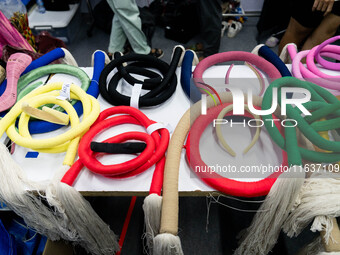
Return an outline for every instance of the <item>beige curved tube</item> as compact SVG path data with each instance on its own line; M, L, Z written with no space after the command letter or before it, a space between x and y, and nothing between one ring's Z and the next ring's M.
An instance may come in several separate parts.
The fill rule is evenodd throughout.
M22 111L29 115L38 119L62 125L68 125L69 121L69 116L66 114L48 107L44 106L43 105L42 110L30 106L27 102L23 102L22 105Z
M251 142L246 148L243 152L243 154L245 154L254 146L256 142L259 139L261 128L259 119L261 118L259 116L252 113L249 109L248 105L244 105L245 110L246 110L253 116L257 123L256 132ZM231 147L227 144L226 140L225 140L221 130L221 125L216 124L215 128L217 137L219 141L222 146L231 156L235 157L237 155L236 154ZM222 109L217 118L218 119L223 119L225 115L233 109L233 105L232 104Z
M187 110L180 120L171 138L168 149L165 166L164 173L163 194L163 198L161 220L160 233L169 233L175 235L178 233L178 208L179 210L178 185L179 169L182 149L187 135L190 129L191 123L194 120L201 114L201 100L192 106L191 108ZM224 103L233 103L232 95L230 92L220 93L221 101ZM262 98L257 96L253 96L253 104L256 106L262 106ZM214 107L214 101L210 96L207 100L207 108ZM247 103L246 97L245 95L245 103Z

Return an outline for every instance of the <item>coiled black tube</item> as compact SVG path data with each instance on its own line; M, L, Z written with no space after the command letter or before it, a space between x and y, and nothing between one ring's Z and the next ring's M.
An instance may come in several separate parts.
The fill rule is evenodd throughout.
M142 89L149 90L148 92L139 98L139 108L159 105L169 99L176 90L177 82L176 69L182 53L184 52L180 47L176 47L170 65L163 61L152 56L139 54L129 54L122 57L119 52L114 54L115 59L106 66L102 72L99 81L99 87L100 93L106 101L113 105L130 105L130 96L124 95L117 91L118 82L123 78L129 85L142 84ZM117 72L107 84L106 81L109 73L117 67ZM143 81L134 78L131 74L141 75L148 78ZM150 68L158 70L161 74L161 75L154 71L145 68ZM127 67L122 64L128 62Z

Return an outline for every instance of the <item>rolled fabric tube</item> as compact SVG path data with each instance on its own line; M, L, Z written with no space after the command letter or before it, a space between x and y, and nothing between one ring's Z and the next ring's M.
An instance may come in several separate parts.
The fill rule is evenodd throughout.
M13 54L9 57L8 62L6 69L6 75L8 82L5 92L0 96L0 111L3 111L8 109L14 105L16 101L17 97L17 86L18 80L21 74L25 69L32 61L32 58L28 55L21 53L16 53L14 54Z
M196 119L201 113L201 100L195 104L183 115L171 137L167 154L164 172L163 197L160 234L155 237L154 242L154 253L165 254L182 254L182 251L180 241L177 235L178 231L178 174L182 148L191 125L191 120ZM222 103L232 102L232 94L228 92L220 93ZM207 108L211 108L214 104L213 99L209 97L207 100ZM261 104L261 98L253 96L253 100L254 104Z
M57 48L45 54L39 58L33 61L32 62L24 71L22 74L23 75L39 67L47 65L56 60L60 58L65 58L63 57L72 55L65 49L61 48ZM6 88L7 84L7 80L6 80L0 84L0 95L2 95ZM68 54L65 53L68 52Z
M274 65L283 77L288 76L292 76L290 71L289 71L287 67L284 63L268 46L264 45L263 46L259 48L258 53L259 55Z
M205 83L203 77L203 73L210 67L216 64L231 61L245 61L254 66L259 68L262 71L267 74L269 81L271 81L281 77L281 75L275 67L271 63L264 59L254 54L246 52L238 51L234 51L230 52L227 52L215 54L210 56L206 58L197 65L194 71L193 75L193 79L196 86L204 90L206 86L207 88L214 89ZM213 91L212 95L215 94L219 99L219 94L215 91Z
M81 87L85 92L88 89L90 82L88 75L81 69L77 67L61 64L57 64L53 65L49 65L37 68L26 74L21 77L18 82L18 101L27 94L36 88L36 84L30 84L40 78L44 76L52 73L57 74L66 74L71 75L79 79L81 83ZM75 105L76 99L70 102Z
M314 47L310 50L298 52L297 54L296 49L292 49L291 57L293 61L292 62L292 72L294 77L310 81L323 87L328 89L335 90L332 94L338 94L340 89L338 84L340 76L338 75L329 75L323 72L316 66L315 61L325 68L331 70L340 70L338 63L329 62L322 57L329 57L340 61L340 47L336 45L329 45L333 42L339 40L340 36L335 36ZM301 60L306 57L306 68L301 62ZM289 49L291 49L290 45L288 45Z
M305 67L301 62L302 59L308 55L309 51L302 51L298 53L297 53L292 62L292 73L294 77L304 80L310 81L323 87L326 88L334 90L338 90L339 87L338 82L333 81L324 79L317 76ZM338 92L333 92L336 93Z
M102 72L99 81L99 86L100 92L104 99L111 104L116 105L132 105L136 104L136 107L143 107L154 106L162 103L169 99L176 89L177 79L175 72L183 50L179 47L176 47L173 58L169 66L168 64L154 57L148 55L130 54L121 57L119 53L115 54L116 58L107 65ZM118 83L122 78L135 88L137 84L141 84L141 89L149 90L150 91L142 96L136 91L137 95L126 96L118 92L117 89ZM109 82L108 86L106 81L109 74L116 67L118 71ZM137 79L131 76L129 72L145 76L148 78L143 81ZM158 70L162 73L163 77L150 70L144 68L154 68ZM123 66L124 62L134 61L127 66ZM133 102L134 99L137 102Z
M45 106L42 107L42 110L32 107L27 103L23 101L22 107L22 111L24 112L32 117L42 120L62 125L68 125L69 121L69 116L66 114L53 109Z
M280 174L280 172L273 173L269 176L261 180L257 180L253 182L243 182L239 180L235 180L228 178L224 178L217 173L209 172L210 173L198 172L194 173L199 176L204 182L218 191L229 195L241 197L254 197L267 195L270 189ZM197 166L203 167L203 170L206 166L199 152L199 147L200 137L208 125L215 119L221 119L221 117L216 115L225 114L220 110L233 105L230 103L225 103L225 104L213 107L208 110L207 115L201 115L194 120L189 134L187 140L185 148L186 148L186 155L192 170ZM282 150L282 159L283 157L282 167L287 166L287 154ZM255 118L251 113L246 112L244 116L246 117ZM260 99L256 99L257 105L262 102ZM253 142L259 138L254 136ZM259 126L256 131L259 131ZM217 128L219 125L215 124ZM278 127L282 130L281 126ZM233 114L228 114L229 116ZM228 109L224 111L230 110Z
M137 142L130 142L119 144L121 143L105 143L91 142L91 143L90 147L92 151L97 152L103 152L113 154L130 154L141 153L146 148L146 144L145 143Z
M340 143L328 140L318 134L311 124L321 118L326 118L329 114L339 115L340 105L336 97L326 90L310 82L304 81L291 77L283 77L283 78L273 81L265 93L262 104L262 109L269 109L271 106L272 92L274 88L280 89L284 87L299 87L309 90L311 94L311 102L303 104L306 109L314 110L311 116L301 117L301 111L297 108L287 104L286 121L289 125L285 127L285 139L276 126L268 125L268 121L274 120L272 115L264 115L263 118L267 131L278 146L287 151L289 165L297 166L302 165L302 159L306 159L311 162L328 163L339 161L340 157ZM303 185L304 183L305 169L294 167L293 171L289 171L283 175L286 179L282 179L274 184L269 194L264 202L260 207L261 213L257 213L251 225L248 229L239 248L235 252L235 254L268 254L275 244L281 229L286 223L290 216L289 214L299 200L298 196L300 192L304 192ZM321 149L334 152L326 152L316 151L300 147L297 142L296 131L296 127L290 124L291 120L295 120L298 128L306 139ZM327 131L335 128L325 119L324 126L328 124ZM294 232L289 228L285 227L285 231ZM261 233L266 233L266 235L261 235ZM279 97L279 105L281 101ZM312 104L316 102L319 104Z
M260 71L254 66L246 61L245 64L247 66L254 72L258 79L260 84L260 91L258 95L260 96L264 93L265 87L265 82L263 77ZM225 84L229 84L229 78L231 71L234 66L234 64L230 65L227 71L225 79Z
M156 167L150 190L150 193L156 193L160 196L163 180L164 155L168 145L169 137L169 131L165 128L159 129L150 134L139 132L127 132L107 139L102 142L107 143L117 143L122 145L129 140L140 140L146 143L146 148L142 151L140 155L133 159L123 163L112 165L104 165L99 162L96 157L99 154L91 149L91 143L97 134L113 126L130 123L131 124L140 125L147 128L155 123L139 110L128 106L118 106L104 110L100 115L89 131L85 134L81 140L78 151L79 157L78 161L74 164L64 176L62 181L70 185L75 181L84 165L92 172L112 178L127 178L139 174L156 164Z
M192 63L194 59L194 52L190 51L186 51L182 62L181 71L181 85L185 93L190 99L191 101L195 103L200 100L201 100L201 93L197 87L195 85L192 79L191 80L192 74Z
M54 179L47 184L32 182L25 176L21 168L8 156L8 152L4 151L4 146L0 145L2 166L0 171L1 179L0 196L7 206L23 218L27 224L52 240L57 240L61 238L78 243L90 252L97 255L105 254L109 255L118 250L118 245L115 235L94 211L88 202L72 187L60 182L61 177L74 162L80 138L84 133L95 121L100 111L99 102L76 85L70 85L71 98L80 100L84 108L84 115L81 121L73 107L68 101L57 99L62 83L51 83L36 89L21 99L6 115L0 122L0 135L6 131L9 138L17 144L40 152L49 153L66 152L62 167L55 175ZM21 106L23 102L27 102L30 106L35 107L50 103L62 106L70 116L71 128L64 133L57 136L43 139L35 139L31 137L28 126L30 116L23 112ZM17 132L15 125L15 121L20 116ZM54 208L52 211L45 203ZM33 194L36 190L38 195Z
M277 70L274 65L258 56L254 54L246 52L237 51L221 53L216 54L211 56L205 60L200 62L195 69L193 73L193 79L191 79L192 69L192 60L194 56L193 52L187 51L184 57L182 65L181 74L181 84L184 91L187 95L193 102L198 102L201 98L201 94L200 89L206 89L211 92L211 86L209 87L204 82L202 76L205 70L212 65L217 63L221 63L231 61L245 61L258 68L262 71L266 73L270 80L276 79L281 77L281 74ZM210 94L216 94L214 91Z
M200 101L195 104L183 115L174 132L170 141L167 156L164 174L163 197L160 234L157 235L154 239L154 252L157 254L183 254L179 237L177 236L178 230L178 177L179 165L181 154L181 150L190 127L192 119L196 119L200 115L201 105ZM205 70L215 64L230 61L246 61L254 65L267 74L270 80L274 80L281 77L281 75L273 65L264 59L251 53L234 51L216 54L208 57L201 61L196 67L193 76L197 87L202 87L199 83L205 84L202 77ZM232 102L232 93L222 93L220 96L221 103ZM207 108L210 108L214 102L214 96L207 98ZM254 104L262 104L257 101L261 99L253 97Z
M203 82L203 74L206 69L216 64L231 61L246 61L250 63L258 68L265 73L266 73L270 81L272 81L281 77L282 77L278 70L275 67L275 66L266 60L254 54L246 52L238 51L234 51L230 52L219 53L206 58L198 64L194 71L193 76L196 86L200 87L199 86L199 82Z
M101 51L96 51L94 54L94 67L92 79L88 88L86 92L87 93L92 96L96 98L98 97L99 93L98 83L99 77L105 65L105 53ZM48 132L58 129L62 127L62 125L56 124L50 122L40 121L33 121L29 122L29 129L31 134L36 134ZM83 108L81 102L77 102L74 104L74 108L79 116L81 116L83 112ZM86 81L85 76L82 78L85 82ZM82 74L82 72L79 73ZM26 76L29 77L31 76Z
M334 70L338 71L340 70L340 66L339 63L330 62L323 58L322 57L320 53L324 47L340 39L340 36L335 36L331 38L330 38L327 40L326 40L318 46L315 52L315 57L318 63L324 67L330 70ZM339 52L339 46L337 46L333 45L335 46L333 52L336 52L337 56Z
M317 162L330 163L338 161L340 158L340 142L329 141L320 136L310 125L309 118L310 116L303 118L298 110L287 104L287 116L292 119L295 119L298 123L298 127L307 139L311 141L315 145L324 150L334 151L331 153L318 152L299 147L298 150L302 157L312 162ZM318 111L324 115L332 113L339 117L340 101L328 91L310 82L302 81L292 77L284 77L284 78L272 83L270 88L280 88L285 86L305 88L311 92L311 100L321 102L324 106L312 113L312 117ZM285 140L276 127L272 127L266 123L272 119L272 116L263 115L263 119L266 120L265 125L273 140L283 149L285 149ZM272 97L272 90L267 90L265 93L262 107L265 109L269 108ZM328 125L328 130L334 129L332 125ZM310 104L305 104L306 108L310 108ZM324 124L330 123L329 121L325 121Z
M92 172L111 178L126 178L134 176L143 172L155 164L155 169L153 173L149 194L145 199L143 205L145 220L146 232L145 234L147 246L152 250L152 240L153 236L159 233L159 229L161 208L162 201L161 192L163 184L163 178L165 159L165 154L169 141L169 131L157 123L151 120L139 110L128 106L117 106L102 111L96 122L92 125L90 130L85 134L81 140L78 152L79 158L64 176L62 182L72 185L84 166ZM138 132L126 132L109 138L103 141L105 143L114 143L122 146L130 140L138 140L146 143L146 148L135 158L119 164L108 165L104 165L97 160L98 153L90 149L90 145L97 134L112 126L120 125L125 123L139 125L145 128L148 133ZM122 148L123 147L119 147L120 153Z
M338 75L333 76L331 75L326 74L320 71L317 67L315 63L315 59L323 60L325 59L320 56L325 56L334 58L338 60L340 57L340 47L335 45L323 45L324 43L322 45L316 46L310 50L306 58L306 63L309 70L317 76L321 78L328 79L335 81L339 81L340 76ZM339 71L340 69L336 70L336 63L333 63L334 65L330 64L326 64L328 65L322 67L332 70ZM326 61L326 63L332 63L330 62Z
M230 155L235 156L237 155L227 143L224 138L221 129L221 125L216 125L215 129L219 141L222 146ZM246 153L254 146L259 137L261 129L261 127L259 125L257 126L255 135L252 141L246 148L243 153L245 154ZM222 109L220 113L218 114L217 119L223 119L225 115L233 109L233 104L229 105L226 108ZM259 124L258 118L259 119L260 118L259 116L251 113L247 105L244 105L246 111L250 113L255 120L256 120L257 124Z

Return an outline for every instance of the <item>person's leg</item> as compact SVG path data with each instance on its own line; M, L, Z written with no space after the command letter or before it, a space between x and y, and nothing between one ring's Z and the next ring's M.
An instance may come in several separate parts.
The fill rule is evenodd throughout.
M322 21L320 24L307 39L304 44L302 48L302 50L307 50L312 48L317 45L321 44L324 41L332 37L336 33L337 29L340 25L340 16L338 16L332 13L329 13Z
M116 13L117 12L113 3L113 0L107 0L108 3L114 13L114 16L112 22L112 26L110 35L110 39L108 48L108 52L112 54L117 51L123 52L123 49L127 38L126 37L123 29L120 23L118 16Z
M218 53L220 45L221 37L222 13L221 0L199 0L199 5L201 25L201 31L200 33L203 41L204 49L204 57L206 57L213 54Z
M141 54L149 54L151 50L147 43L146 37L141 28L141 20L139 16L139 11L135 0L114 0L113 3L115 10L116 10L115 15L118 18L122 28L128 40L129 41L134 52Z
M299 49L301 47L303 43L313 30L313 28L309 28L302 25L295 19L291 17L289 24L285 33L280 42L279 47L279 54L280 54L284 46L289 43L295 43Z

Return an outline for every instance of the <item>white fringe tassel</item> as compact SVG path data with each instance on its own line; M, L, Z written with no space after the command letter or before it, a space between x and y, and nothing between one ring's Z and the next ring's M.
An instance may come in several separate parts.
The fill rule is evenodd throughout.
M54 181L48 186L35 183L28 180L21 168L12 158L4 144L0 143L0 200L6 204L11 209L25 220L26 224L33 228L41 234L46 236L53 241L62 239L73 241L82 245L90 252L97 255L111 255L120 249L115 235L103 221L98 216L87 201L82 197L78 191L66 184ZM46 200L52 206L51 210L42 200ZM48 194L45 196L40 193L46 190ZM64 172L67 167L63 167Z
M240 246L234 253L238 255L250 254L263 255L267 255L275 244L279 235L282 226L289 213L304 182L305 173L303 168L300 166L293 166L288 171L281 174L272 187L264 202L261 206L258 213L256 214L250 227L248 228Z
M64 183L60 182L55 186L56 197L59 201L70 223L70 228L75 230L79 237L78 243L82 245L86 249L93 254L100 255L111 255L119 250L119 245L117 241L117 238L108 225L104 222L102 220L93 209L88 201L84 199L82 195L74 188Z
M183 255L180 238L179 237L172 234L166 233L161 233L163 234L159 234L154 238L153 249L153 254L156 255Z
M10 209L23 218L26 223L43 235L45 235L53 241L60 239L60 232L62 233L61 237L65 237L69 234L67 229L63 227L62 220L59 214L57 214L52 210L45 206L42 201L42 197L33 193L39 193L43 189L39 189L37 184L29 181L20 167L12 158L4 144L0 143L0 200L6 204Z
M155 236L159 234L160 227L161 213L162 201L162 197L156 194L150 194L144 199L143 208L144 213L145 225L146 228L145 233L146 243L149 254L153 254L153 241Z
M90 205L76 189L60 181L69 168L67 165L63 165L61 169L56 173L51 184L46 188L46 198L50 205L54 207L59 214L61 214L63 219L72 231L73 235L68 237L70 241L72 241L81 245L86 249L93 254L102 255L111 255L120 249L116 237L107 224L103 222Z
M283 231L290 237L299 235L304 228L308 226L308 224L314 220L311 230L314 231L325 231L325 241L328 242L331 237L330 234L333 228L331 218L338 217L340 216L340 177L338 173L324 172L320 173L315 173L309 178L305 182L290 214L284 224Z

